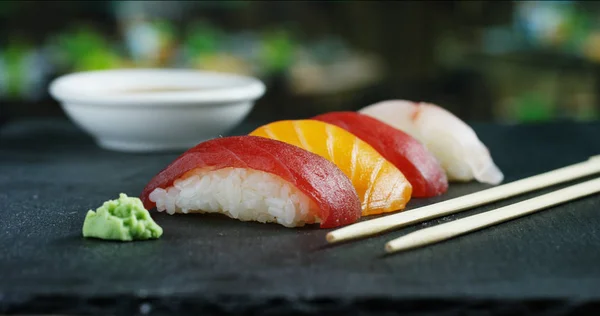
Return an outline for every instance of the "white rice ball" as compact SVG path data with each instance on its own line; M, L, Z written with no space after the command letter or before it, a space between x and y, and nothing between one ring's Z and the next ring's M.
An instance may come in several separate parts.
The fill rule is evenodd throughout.
M165 189L157 188L149 195L149 199L155 203L158 211L165 211L169 214L182 213L220 213L242 221L257 221L263 223L277 223L287 227L297 227L321 222L317 216L318 208L315 203L302 192L280 177L269 173L251 169L235 168L225 168L217 170L197 169L187 173L183 178L175 180L172 186Z

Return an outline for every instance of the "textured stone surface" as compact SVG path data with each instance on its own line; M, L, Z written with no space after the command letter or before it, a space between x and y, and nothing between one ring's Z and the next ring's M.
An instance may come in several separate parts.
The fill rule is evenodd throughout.
M390 256L383 255L383 242L419 228L411 227L365 240L334 246L325 246L325 231L314 227L289 229L275 225L240 222L219 216L154 214L157 223L165 229L163 237L156 241L125 243L85 240L80 235L85 212L122 192L137 196L147 181L175 157L178 153L153 155L127 154L105 151L96 147L91 139L65 121L12 122L0 131L0 313L55 314L159 314L170 312L209 315L235 314L304 315L327 312L385 315L392 312L435 314L443 309L445 315L493 311L562 315L596 307L600 293L600 196L594 196L429 247ZM600 152L600 124L580 124L556 123L547 125L517 126L475 125L477 131L510 181L580 161ZM410 208L484 189L485 184L452 184L449 194L433 200L412 200ZM418 225L425 226L450 220L523 199L535 193ZM237 134L253 129L257 124L247 123L232 133Z

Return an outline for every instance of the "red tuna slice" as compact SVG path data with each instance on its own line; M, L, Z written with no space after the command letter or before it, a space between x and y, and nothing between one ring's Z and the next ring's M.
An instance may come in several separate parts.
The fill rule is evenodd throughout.
M353 134L370 145L402 172L413 187L412 197L432 197L442 194L447 191L448 185L447 177L442 167L432 153L428 151L424 145L408 134L372 117L355 112L331 112L311 118L332 124L344 129Z
M283 142L256 136L235 136L213 139L199 144L185 152L149 181L140 197L145 207L149 210L157 206L148 197L157 188L165 189L171 186L175 180L183 176L186 172L199 168L209 168L215 170L228 167L252 169L273 174L290 183L315 202L320 210L320 214L315 214L321 219L320 228L329 228L355 223L361 217L361 204L358 196L351 182L343 172L334 164L322 157L300 148Z

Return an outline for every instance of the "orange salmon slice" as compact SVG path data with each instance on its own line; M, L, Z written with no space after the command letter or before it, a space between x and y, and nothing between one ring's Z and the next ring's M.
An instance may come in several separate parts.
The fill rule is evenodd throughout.
M332 124L314 120L285 120L272 123L259 127L248 135L263 137L281 141L299 147L323 157L337 165L351 181L358 194L361 203L363 216L373 215L403 210L411 197L412 187L400 170L387 160L372 147L368 144L349 132Z

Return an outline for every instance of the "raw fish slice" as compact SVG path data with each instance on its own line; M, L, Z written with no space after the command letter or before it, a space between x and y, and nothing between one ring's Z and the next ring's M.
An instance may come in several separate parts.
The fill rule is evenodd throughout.
M413 197L431 197L439 195L447 191L448 181L444 171L434 156L417 140L411 136L391 126L369 116L354 112L331 112L311 118L335 125L348 131L366 142L400 170L411 184Z
M436 157L446 172L450 181L470 181L474 179L482 183L497 184L501 183L505 177L493 161L488 149L480 140L472 128L448 111L436 105L427 103L418 103L401 100L391 100L377 103L363 108L358 112L371 116L403 131L420 140Z
M399 170L368 144L349 132L332 124L314 120L287 120L267 124L253 131L250 135L259 136L279 140L302 148L324 157L337 165L350 179L358 194L362 207L362 216L391 212L404 209L411 196L412 187L400 170Z
M302 226L305 221L315 217L319 220L322 228L336 227L356 222L361 217L361 205L357 194L350 181L340 169L326 159L302 149L279 141L253 136L238 136L214 139L201 143L185 152L149 181L140 197L147 209L157 207L156 201L161 200L160 209L186 213L191 211L171 204L183 201L182 205L192 205L191 209L199 211L218 212L242 220L253 220L265 222L276 217L291 217L285 220L277 218L277 222L290 226ZM257 200L255 195L262 192L274 192L280 196L289 198L278 199L267 195ZM193 199L211 190L215 191L214 196ZM308 208L307 203L313 205L312 210L316 214L305 214ZM268 205L262 209L253 207L257 205ZM294 203L302 206L297 210L293 208ZM294 216L301 216L298 223L294 221ZM276 183L279 178L282 183Z

